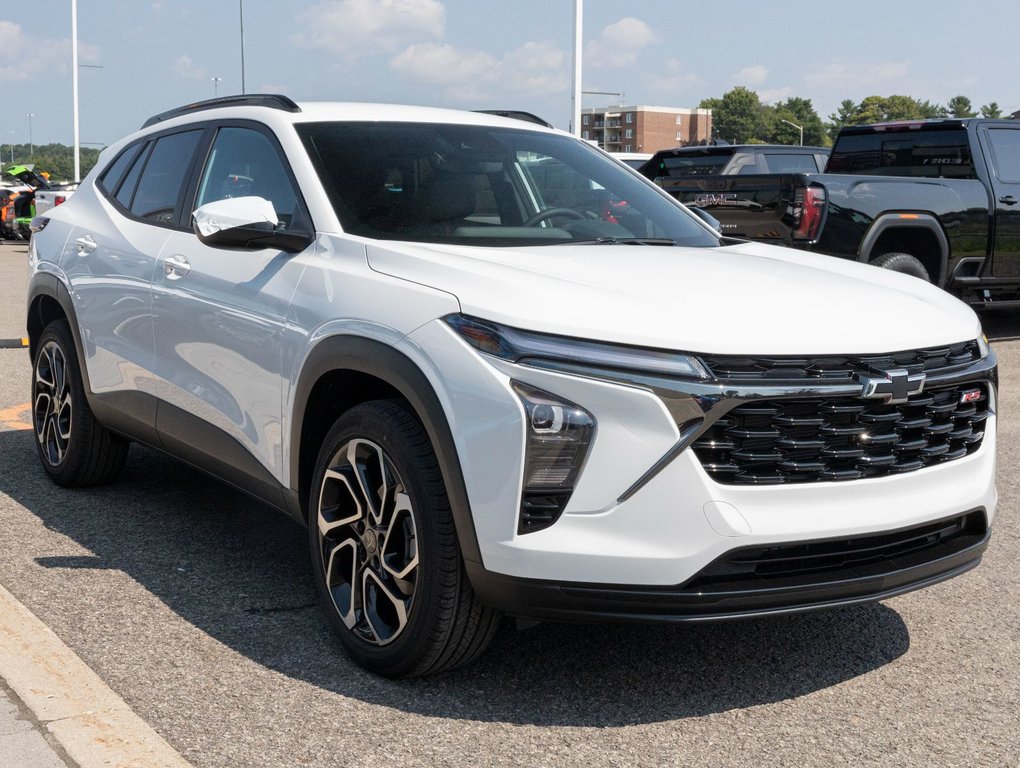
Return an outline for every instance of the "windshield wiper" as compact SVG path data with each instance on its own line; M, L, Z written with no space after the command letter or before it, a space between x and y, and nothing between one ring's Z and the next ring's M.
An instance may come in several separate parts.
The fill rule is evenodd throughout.
M676 246L676 241L668 238L636 238L598 237L592 240L585 240L579 242L600 245L630 244L647 245Z

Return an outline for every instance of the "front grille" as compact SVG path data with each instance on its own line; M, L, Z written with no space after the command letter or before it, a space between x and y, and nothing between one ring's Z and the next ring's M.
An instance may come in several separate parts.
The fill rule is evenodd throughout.
M849 480L903 473L964 457L980 448L988 415L989 393L986 383L970 383L930 389L910 396L906 403L891 405L855 397L761 400L742 404L721 417L692 445L695 453L712 479L724 484L775 484Z
M977 341L972 341L951 345L879 355L855 356L851 355L802 358L738 356L703 356L702 360L716 378L738 382L757 381L812 381L829 384L853 382L856 372L872 370L905 369L910 373L931 372L948 373L963 369L982 358Z
M740 548L728 553L712 563L683 585L683 590L704 593L754 590L780 590L839 581L877 577L957 554L981 543L987 535L987 522L983 511L975 511L957 517L897 531L836 539Z

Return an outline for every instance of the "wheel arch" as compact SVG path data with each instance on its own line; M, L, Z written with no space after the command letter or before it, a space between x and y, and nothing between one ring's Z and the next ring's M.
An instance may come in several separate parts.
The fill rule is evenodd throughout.
M358 336L333 336L320 341L305 360L295 391L290 432L290 485L299 505L298 515L307 522L307 508L315 462L323 439L336 419L351 407L368 400L397 399L405 401L424 428L433 446L448 494L462 555L465 560L482 563L460 462L449 423L438 396L428 378L411 359L387 344Z
M931 214L917 213L887 213L876 219L861 242L858 254L858 261L868 262L885 253L896 252L908 253L918 259L926 268L934 284L941 286L945 284L950 250L948 239L938 219Z
M91 398L92 392L89 380L80 331L73 302L67 287L54 275L43 272L32 275L28 292L29 297L26 320L26 329L28 334L30 359L34 360L39 337L48 325L56 320L66 319L69 323L80 365L86 395Z

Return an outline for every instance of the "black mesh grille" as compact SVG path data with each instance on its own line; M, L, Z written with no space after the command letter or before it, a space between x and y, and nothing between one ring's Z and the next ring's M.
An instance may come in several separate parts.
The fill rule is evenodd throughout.
M933 372L946 373L961 369L982 358L976 340L941 347L870 356L829 356L805 358L721 356L703 356L702 360L717 378L737 381L772 380L794 381L815 380L826 383L852 382L856 373L872 369L881 370L904 368L910 373Z
M731 551L705 568L683 586L685 591L722 592L753 588L757 590L784 589L811 584L879 576L950 556L981 543L987 533L986 517L980 510L951 519L929 523L903 530L879 534L868 534L841 539L749 547Z
M729 484L775 484L849 480L908 472L964 457L980 448L988 412L988 388L983 382L929 389L909 397L906 403L894 405L853 397L753 401L735 408L717 421L692 446L705 469L717 482Z

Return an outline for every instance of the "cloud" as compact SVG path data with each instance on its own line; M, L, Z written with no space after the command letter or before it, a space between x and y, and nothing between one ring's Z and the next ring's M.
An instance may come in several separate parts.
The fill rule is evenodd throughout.
M703 78L694 73L686 71L684 66L678 59L672 58L666 61L666 72L651 79L648 89L663 95L658 100L668 102L672 93L698 87L704 84Z
M443 87L446 99L473 104L480 100L490 102L501 93L517 93L543 96L550 92L565 90L568 84L565 53L549 41L531 41L499 58L481 50L461 48L448 44L424 43L411 46L389 60L390 68L406 80Z
M48 76L55 73L66 74L71 70L71 41L67 38L57 40L49 39L34 39L24 33L20 25L0 19L0 82L13 82L29 80L37 76ZM101 48L79 41L78 51L79 63L90 64L99 63ZM39 51L46 51L47 67L39 67Z
M188 79L205 79L209 76L207 70L196 65L190 57L186 55L182 55L174 62L173 69L178 76Z
M860 83L886 83L903 81L909 76L910 64L904 61L894 62L881 62L867 65L851 64L835 61L816 69L805 75L805 83L816 86L844 86Z
M424 39L442 39L445 25L445 6L438 0L322 0L304 11L299 15L298 26L304 31L291 37L291 43L325 49L351 58L370 53L390 53L410 44L417 43Z
M605 27L598 35L585 46L584 63L586 68L615 68L629 66L635 62L641 50L658 39L650 27L642 20L632 17L626 17Z
M773 104L785 100L795 94L794 88L787 86L767 89L758 92L759 100L764 104Z
M731 76L731 80L736 84L748 87L760 85L766 81L768 76L768 69L763 65L758 64L741 69L740 71Z

